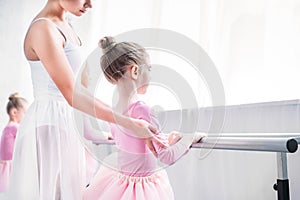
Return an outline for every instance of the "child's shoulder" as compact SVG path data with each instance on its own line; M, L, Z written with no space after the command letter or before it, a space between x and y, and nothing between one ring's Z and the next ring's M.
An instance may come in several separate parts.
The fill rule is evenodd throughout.
M141 101L137 101L133 103L128 106L128 111L141 112L150 112L151 110L150 106L148 106L145 102Z
M129 107L136 106L140 106L149 107L144 101L140 100L137 101L136 101L133 103L129 104Z
M6 125L5 129L12 130L17 130L19 126L19 124L13 123Z
M151 114L151 107L144 102L142 101L137 101L129 105L127 111L129 115L130 116L134 118L142 118L140 117L144 118L141 116L150 116Z
M15 135L18 129L18 125L16 124L11 124L7 125L3 130L4 135L5 134L10 134L8 135L12 134Z

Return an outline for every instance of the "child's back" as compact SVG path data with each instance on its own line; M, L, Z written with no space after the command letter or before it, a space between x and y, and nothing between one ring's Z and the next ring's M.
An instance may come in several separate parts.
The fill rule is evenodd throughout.
M170 200L174 199L173 191L164 167L172 164L185 154L187 153L192 144L200 140L203 135L195 134L189 134L181 138L177 136L170 140L166 138L160 132L158 136L167 147L166 149L155 143L153 145L157 154L157 158L151 153L143 138L138 138L130 131L112 124L111 131L114 138L118 149L117 153L107 157L95 177L91 182L84 195L84 200ZM151 66L149 62L149 56L144 48L137 44L125 42L117 43L110 37L106 37L99 41L104 54L101 58L101 66L105 76L111 83L116 84L118 92L118 100L115 106L116 111L132 118L146 121L159 130L159 126L149 107L144 103L140 101L136 101L138 94L145 94L149 85ZM165 165L159 165L158 160Z
M119 127L115 125L112 125L111 128L112 133L119 150L118 155L119 166L118 166L121 173L132 176L147 176L151 175L161 167L157 166L157 158L152 154L142 138L137 138L132 132ZM186 137L175 144L167 148L163 148L158 145L154 142L154 146L158 155L158 159L163 163L170 165L172 164L186 153L189 149L192 143L193 137ZM130 104L124 114L126 114L133 118L143 119L143 120L147 121L153 125L159 130L159 125L155 117L152 113L150 107L141 101L137 101L137 102ZM168 145L168 139L161 133L157 136L165 143Z
M164 166L158 165L157 159L166 164L170 165L177 161L181 157L188 152L189 149L195 139L193 135L186 136L182 138L175 144L167 148L163 148L154 143L154 146L158 155L158 159L150 151L142 138L138 138L131 132L115 125L111 125L111 130L118 149L117 155L114 154L108 157L90 184L85 193L84 200L104 200L108 199L113 200L170 200L175 198L166 171L164 170ZM157 121L151 112L151 110L147 105L140 101L130 104L124 113L134 118L139 118L147 121L154 125L158 125ZM168 139L163 136L160 132L159 137L166 143L168 143Z

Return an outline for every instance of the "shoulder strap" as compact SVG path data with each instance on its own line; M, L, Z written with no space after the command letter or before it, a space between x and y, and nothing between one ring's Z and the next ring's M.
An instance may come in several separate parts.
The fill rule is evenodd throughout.
M31 25L36 22L41 20L45 20L49 22L54 25L59 32L60 32L63 37L64 37L65 41L67 41L66 37L63 32L57 25L57 24L54 23L51 19L47 18L38 18L34 20L31 22Z

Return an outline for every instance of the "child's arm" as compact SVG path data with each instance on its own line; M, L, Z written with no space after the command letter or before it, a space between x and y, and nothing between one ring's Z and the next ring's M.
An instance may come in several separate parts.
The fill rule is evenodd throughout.
M8 134L6 131L5 135L6 133L5 137L3 137L1 138L5 141L2 141L4 146L5 146L4 153L5 157L11 159L13 156L14 145L16 137L16 134L18 130L18 127L16 126L12 126L9 130Z
M173 135L172 132L169 139L163 137L163 134L161 133L157 136L163 143L167 144L167 148L162 148L161 146L154 142L154 147L157 153L157 158L162 162L166 164L171 165L177 161L179 159L186 154L192 145L193 144L198 142L201 138L205 137L205 134L196 133L194 134L185 134L180 136L178 133L174 132L173 131ZM157 126L157 130L159 130L159 125L158 121L155 116L151 110L148 106L141 102L141 103L136 104L132 112L132 117L135 118L142 119L148 122Z
M87 116L83 115L83 127L84 135L85 139L90 140L94 142L96 142L98 141L112 139L112 136L110 132L108 132L97 130L93 127L90 120L91 120L91 118Z
M173 164L183 156L187 153L192 145L199 142L202 138L206 136L206 134L197 133L191 134L185 134L180 136L178 133L174 134L174 133L170 136L174 138L170 139L169 137L169 142L171 139L171 143L172 142L168 148L164 148L164 149L160 147L154 143L154 145L158 154L158 159L162 162L166 164L171 165Z
M173 131L169 134L168 139L168 143L170 146L177 143L182 137L182 136L179 132L175 131Z

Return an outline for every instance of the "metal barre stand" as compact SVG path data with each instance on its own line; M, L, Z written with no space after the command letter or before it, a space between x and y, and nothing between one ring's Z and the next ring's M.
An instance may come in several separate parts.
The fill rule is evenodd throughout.
M298 144L300 143L300 139L299 135L287 135L283 136L277 135L273 136L269 135L238 135L233 134L229 135L221 135L218 137L207 137L204 141L192 146L195 148L207 148L231 150L261 151L276 152L277 154L277 175L278 173L277 182L272 186L277 193L278 200L290 200L289 189L289 182L287 168L287 153L292 153L296 152L298 148Z
M290 200L289 189L289 183L287 169L287 153L292 153L296 152L300 143L300 134L298 133L296 134L287 135L273 134L275 135L269 134L220 134L216 135L212 134L209 134L209 137L205 138L198 143L193 145L192 148L218 149L227 150L257 151L273 152L277 152L277 169L278 173L277 182L272 186L277 192L278 200ZM93 143L100 144L114 144L114 141L101 141Z

